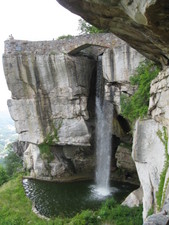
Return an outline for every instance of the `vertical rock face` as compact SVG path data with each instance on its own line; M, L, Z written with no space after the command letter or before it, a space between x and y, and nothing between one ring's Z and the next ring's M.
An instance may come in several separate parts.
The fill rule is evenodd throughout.
M164 207L162 206L162 212L156 215L146 218L150 209L154 208L154 213L158 212L157 208L158 208L156 195L159 188L160 178L165 165L166 159L165 147L163 142L160 139L157 134L158 131L163 131L163 127L167 127L167 134L169 130L169 124L168 109L169 105L168 100L168 82L169 70L166 66L152 82L150 92L149 113L150 119L140 120L136 121L133 142L133 148L132 155L135 162L138 174L143 192L143 219L146 219L145 224L158 224L162 225L165 221L169 220L165 217L169 213L168 202L169 191L167 182L169 178L169 172L167 167L166 169L166 173L163 177L164 181L164 186L161 191L162 196L164 196ZM130 199L128 199L128 204L130 204ZM166 138L168 139L168 135Z
M155 215L151 216L147 218L149 210L154 209L154 213L157 213L158 211L157 197L156 197L160 182L162 171L164 171L164 168L166 160L166 156L164 143L160 139L156 132L163 131L163 127L167 127L167 134L169 129L168 105L169 107L168 98L168 84L169 70L166 66L152 82L150 91L149 112L149 119L139 120L136 122L134 131L132 152L132 156L135 162L136 167L140 182L143 193L142 197L143 205L143 219L145 220L145 224L158 224L163 225L168 219L167 215L169 212L168 202L169 190L167 182L169 178L169 172L167 167L166 170L166 175L163 175L164 182L164 186L161 191L162 196L164 196L164 207L162 203L161 212ZM134 205L140 198L140 194L133 193L123 202L130 207Z
M156 207L156 192L158 191L158 187L160 179L160 175L164 165L164 159L165 161L164 154L165 154L164 149L163 143L160 140L157 135L158 130L162 130L162 126L158 123L151 119L147 119L149 120L137 121L136 123L134 135L133 140L133 153L132 151L133 158L135 162L138 174L141 184L143 191L143 218L144 220L147 216L148 211L154 206Z
M111 101L110 96L111 96L110 92L113 91L113 101L116 107L115 106L116 110L120 115L120 97L122 93L127 93L130 95L134 93L135 89L131 86L129 81L130 77L130 76L134 75L136 69L141 61L143 61L145 58L138 53L138 52L131 48L127 45L119 45L114 47L111 51L111 49L107 49L104 53L102 59L103 57L103 75L105 79L105 90L107 98L107 99Z
M169 50L168 46L169 42L169 31L168 33L169 22L168 18L169 6L168 2L164 0L150 0L146 1L130 0L113 0L109 1L95 0L84 0L80 1L76 0L72 1L66 0L56 0L62 5L71 11L79 15L90 23L102 29L110 31L129 43L132 46L148 58L161 63L163 67L169 65ZM143 200L144 210L143 215L144 219L153 204L156 208L155 197L155 193L158 188L159 180L162 169L164 163L164 159L163 155L164 151L164 147L159 141L156 132L164 126L166 126L169 131L169 122L168 81L169 72L167 66L152 83L151 88L151 93L149 109L150 120L142 121L137 122L136 128L134 136L133 153L143 190ZM120 113L119 101L121 92L129 92L131 95L133 90L130 89L130 85L122 83L114 86L114 99L117 112ZM144 224L162 224L167 223L168 219L163 214L162 217L165 217L158 220L156 216ZM112 71L108 69L109 64L105 55L105 62L107 62L105 72L106 81L116 77L114 74L112 77ZM109 89L107 86L107 93L109 93ZM124 76L122 74L121 79L123 80ZM112 59L114 54L110 54ZM108 76L107 71L111 71ZM121 63L117 60L118 65ZM120 72L120 68L116 69ZM168 176L167 174L166 179L167 181Z
M159 73L159 74L156 79L153 80L151 84L151 88L150 93L151 94L149 108L149 114L151 114L154 119L165 126L169 127L169 98L168 100L169 92L169 67L165 67L165 69Z
M117 163L117 167L119 168L128 170L130 173L130 171L132 172L134 171L135 173L136 167L135 169L135 164L131 157L131 149L128 148L124 146L118 146L117 152L116 153Z
M8 104L11 115L14 120L16 125L16 129L19 134L19 139L23 141L30 142L36 144L43 142L43 139L51 130L52 123L57 124L57 120L64 120L60 129L60 139L59 144L65 143L72 144L88 145L90 137L84 120L88 119L87 106L87 98L89 93L90 81L95 65L94 61L84 57L74 57L64 56L63 54L55 55L26 55L20 54L22 55L13 55L13 57L4 57L4 64L8 66L4 68L9 88L11 90L13 99L8 101ZM9 71L8 65L11 66Z
M155 193L158 188L159 183L159 179L164 161L163 153L164 146L159 143L159 139L156 134L157 130L164 126L169 130L169 122L168 79L169 71L168 67L169 63L169 50L168 46L169 38L168 26L169 22L168 18L169 8L168 2L164 0L153 0L143 1L133 0L129 1L121 0L120 1L114 0L109 1L95 0L84 0L80 1L76 0L72 1L66 0L56 0L62 5L71 11L83 17L87 21L96 26L102 29L108 30L115 34L119 37L126 41L132 46L148 58L161 63L164 69L152 83L151 88L151 93L149 108L149 114L153 120L141 121L137 123L134 139L134 143L133 156L135 160L140 179L143 189L143 197L144 210L143 214L144 220L147 215L148 210L153 205L152 201L155 201ZM163 215L158 221L158 215L151 219L144 224L165 224L169 220ZM120 101L116 90L115 95L116 102ZM125 91L126 86L119 85ZM120 111L117 103L116 107L119 113ZM168 179L168 173L165 179ZM111 75L107 78L111 79ZM155 147L159 147L160 151ZM154 145L155 142L158 146Z
M8 105L11 116L15 122L16 130L19 135L19 141L27 142L29 145L23 155L25 167L31 172L31 176L44 179L55 179L77 175L93 174L95 165L95 151L94 147L95 135L95 112L96 68L98 55L103 54L103 60L102 65L105 85L104 89L107 101L111 101L116 105L115 110L115 117L116 123L112 121L114 127L112 134L120 138L126 134L116 117L119 110L120 99L120 95L122 91L132 92L132 90L128 90L129 84L128 84L130 75L133 74L135 69L144 58L140 54L116 37L111 34L100 34L95 35L85 35L66 40L46 42L34 42L11 40L5 42L5 53L3 57L4 70L8 86L12 94L12 99L8 100ZM114 95L114 99L111 91L115 91Z

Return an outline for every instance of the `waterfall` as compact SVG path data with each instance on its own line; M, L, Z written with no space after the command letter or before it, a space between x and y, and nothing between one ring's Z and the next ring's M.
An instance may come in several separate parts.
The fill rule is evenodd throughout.
M113 107L111 103L105 99L104 87L104 83L102 67L102 57L100 56L98 57L97 72L96 93L96 190L99 194L103 195L107 195L110 194L109 182L110 176L111 152L112 144L112 125L113 111Z

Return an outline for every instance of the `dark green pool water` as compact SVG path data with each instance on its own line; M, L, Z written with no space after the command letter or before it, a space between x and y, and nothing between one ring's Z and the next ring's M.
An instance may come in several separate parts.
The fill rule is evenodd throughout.
M133 190L136 189L136 186L130 184L126 184L112 181L110 190L111 194L105 197L101 196L96 193L95 188L94 182L84 181L75 182L69 183L58 183L48 182L35 180L23 179L23 185L25 189L26 194L35 204L36 209L43 215L49 217L53 217L60 216L69 217L73 216L77 213L85 209L95 209L99 208L103 201L113 196L119 203Z

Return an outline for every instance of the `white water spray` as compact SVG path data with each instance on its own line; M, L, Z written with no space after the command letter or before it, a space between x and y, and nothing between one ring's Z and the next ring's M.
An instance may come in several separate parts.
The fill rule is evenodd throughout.
M102 59L101 55L98 59L97 73L96 94L96 160L97 158L96 167L96 191L97 191L99 195L104 195L102 196L109 195L110 193L110 189L109 185L110 173L111 155L112 141L112 125L113 111L113 107L111 103L105 100L104 88L104 84L102 66Z

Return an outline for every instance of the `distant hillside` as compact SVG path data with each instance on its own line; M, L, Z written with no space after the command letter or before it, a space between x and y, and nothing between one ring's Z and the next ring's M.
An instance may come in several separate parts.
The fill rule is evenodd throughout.
M5 146L10 143L16 140L17 138L17 136L14 125L14 121L11 118L8 112L1 112L0 110L0 159L4 157L6 154L7 153L5 149Z

